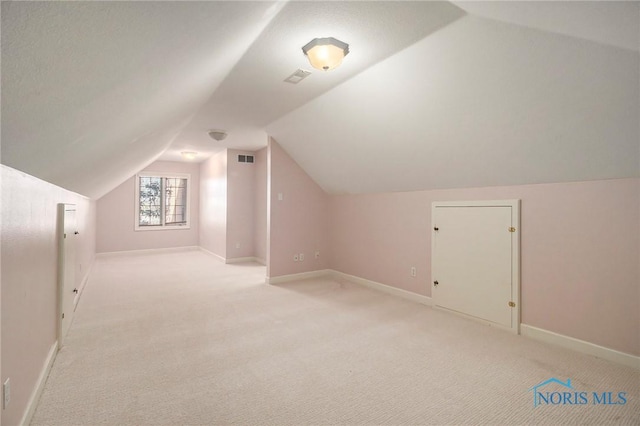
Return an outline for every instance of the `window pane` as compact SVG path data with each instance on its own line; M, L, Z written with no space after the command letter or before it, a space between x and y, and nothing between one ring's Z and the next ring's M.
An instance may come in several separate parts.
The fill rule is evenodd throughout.
M139 188L139 197L140 209L139 226L154 226L161 225L161 178L157 177L140 177Z
M186 224L187 196L187 179L183 178L165 178L165 225L175 225Z

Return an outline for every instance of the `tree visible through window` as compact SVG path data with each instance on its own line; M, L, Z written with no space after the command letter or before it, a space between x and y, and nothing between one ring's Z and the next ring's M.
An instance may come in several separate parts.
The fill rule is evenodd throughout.
M142 174L138 176L137 189L137 229L144 229L188 226L188 196L189 180L188 176L178 176L170 175L166 176Z

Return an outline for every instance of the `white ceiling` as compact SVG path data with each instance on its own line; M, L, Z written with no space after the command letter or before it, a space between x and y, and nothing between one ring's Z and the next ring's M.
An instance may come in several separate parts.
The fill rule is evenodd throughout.
M636 176L638 172L640 97L638 82L639 58L637 52L612 48L579 39L564 37L471 16L467 16L387 60L382 62L268 126L268 131L324 189L332 193L354 193L571 181Z
M254 150L264 146L270 133L317 182L332 194L582 180L640 175L639 87L640 2L263 2L251 2L2 2L2 163L96 199L157 158L178 160L180 150L199 151L199 161L225 147ZM351 51L340 68L328 73L316 71L297 86L282 81L297 68L311 69L299 49L313 37L333 36L350 43ZM213 127L230 132L223 144L209 139L205 132Z
M316 2L291 2L285 5L236 65L231 73L192 119L161 158L165 160L180 160L180 151L198 151L203 158L226 147L253 150L265 147L267 139L264 129L267 124L350 78L374 64L423 38L464 15L463 11L447 2ZM349 42L351 51L338 72L325 72L312 69L300 48L315 37L331 36ZM312 71L311 75L296 86L283 81L299 68ZM229 135L224 142L215 143L207 136L207 129L225 129Z
M6 2L2 1L2 163L88 196L98 198L150 163L162 153L216 89L281 7L272 2Z

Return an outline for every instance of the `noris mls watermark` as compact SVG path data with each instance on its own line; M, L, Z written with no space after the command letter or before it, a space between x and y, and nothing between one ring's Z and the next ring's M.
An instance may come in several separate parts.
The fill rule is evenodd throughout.
M571 384L570 378L564 382L556 378L550 378L540 383L529 389L533 394L534 398L533 403L534 407L545 405L557 406L562 405L607 405L611 406L620 405L625 405L627 402L627 392L613 391L595 392L577 391Z

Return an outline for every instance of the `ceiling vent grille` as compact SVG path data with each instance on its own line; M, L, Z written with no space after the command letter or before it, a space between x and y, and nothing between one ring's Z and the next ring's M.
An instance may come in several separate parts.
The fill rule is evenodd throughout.
M298 83L311 74L311 72L302 69L298 69L292 74L283 81L294 84Z
M254 163L254 156L250 155L238 155L238 162L243 163Z

